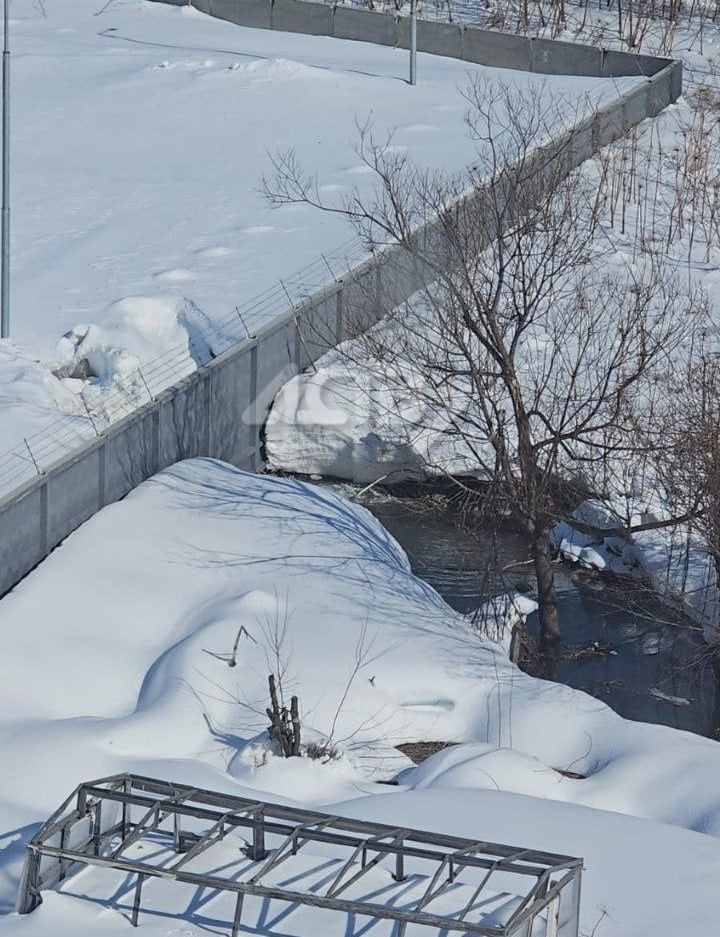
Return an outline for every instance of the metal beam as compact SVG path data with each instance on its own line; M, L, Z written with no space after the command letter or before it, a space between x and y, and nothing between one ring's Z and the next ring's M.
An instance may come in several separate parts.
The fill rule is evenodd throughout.
M302 833L309 829L322 828L331 824L337 818L330 816L321 824L303 824L294 829L275 850L259 870L248 880L252 884L258 883L264 875L279 865L289 857L296 854L303 844L308 841L304 836L300 842Z
M395 830L388 835L392 835L392 843L382 843L382 839L389 838L384 834L379 837L372 837L358 843L355 850L346 862L325 893L327 897L334 897L347 888L361 877L368 871L378 865L380 861L388 855L390 851L388 847L395 844L404 831ZM362 853L361 869L349 879L343 882L346 872L356 863L357 857ZM367 862L367 850L378 851L378 855L371 861Z
M225 829L225 825L232 812L229 812L221 817L195 844L182 858L169 867L169 871L173 872L181 868L221 840L229 832Z
M423 895L415 906L415 910L420 910L444 892L455 881L455 868L463 862L464 858L482 850L485 844L477 841L463 850L456 850L451 853L446 854ZM452 862L454 867L450 870L447 880L437 888L436 886L445 868L449 868ZM485 882L491 873L489 871L483 881Z
M446 916L402 910L392 906L369 902L330 898L312 893L297 892L277 887L250 884L221 878L217 876L181 871L172 874L169 870L125 859L113 860L109 857L65 851L65 857L88 865L114 869L131 873L141 873L146 877L157 877L203 887L246 894L264 898L271 898L313 907L342 911L353 914L406 922L485 937L507 937L505 927L479 925L475 923L456 921ZM44 855L59 855L59 848L43 846L39 848Z
M512 926L520 916L527 906L539 896L545 893L549 885L552 870L548 869L538 880L507 921L508 926ZM461 917L470 909L468 907Z
M146 833L155 829L162 821L160 814L160 802L158 802L149 808L137 824L134 824L132 832L125 837L111 855L111 859L116 859L131 845L143 838Z
M485 875L478 886L475 889L469 900L459 915L459 919L463 920L468 913L487 884L490 878L495 871L497 871L497 864L496 867L488 869ZM545 875L545 872L540 877L541 881ZM523 852L517 855L518 857L525 854Z
M504 847L504 856L498 860L480 856L470 856L462 861L464 865L485 868L496 866L500 870L537 877L542 874L547 864L541 857L547 855L553 860L561 860L567 857L538 853L533 850L521 850ZM452 837L446 845L441 834L426 837L419 841L414 830L405 830L407 843L389 845L388 850L394 854L400 850L408 857L438 860L447 854L443 846L459 844L458 850L474 845L472 841ZM356 834L319 829L307 834L309 841L353 847L359 843ZM266 817L263 825L265 832L287 836L295 827L287 822L266 818L275 812L276 805L266 805L246 801L245 803L264 808ZM205 807L198 807L180 802L172 809L181 815L214 821L223 816L222 812ZM130 796L132 803L141 806L151 806L160 802L151 798L135 795L126 795L119 791L110 791L103 795L102 790L93 790L93 796L103 796L107 799L122 803ZM239 814L227 821L233 825L253 828L254 822L250 817ZM378 825L379 831L374 838L381 838L396 832L395 828ZM535 864L521 864L514 861L511 856L517 856L520 852L526 853L527 861ZM373 824L360 824L359 831L374 830ZM283 808L283 818L291 819L290 808ZM344 830L347 825L342 817L337 827ZM428 841L427 849L423 845L415 846L410 843ZM495 853L495 843L487 852ZM314 814L313 818L323 819L323 815ZM307 815L299 811L303 821Z

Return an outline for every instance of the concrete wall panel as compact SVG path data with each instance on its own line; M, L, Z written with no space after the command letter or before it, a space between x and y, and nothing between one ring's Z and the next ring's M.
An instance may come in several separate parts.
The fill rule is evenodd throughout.
M602 60L601 75L608 77L649 77L655 74L667 65L671 61L653 56L631 54L631 53L608 50L602 50Z
M209 454L207 442L209 427L209 398L205 380L194 374L158 399L158 459L161 465L165 466L184 459Z
M209 0L212 16L243 26L254 28L271 29L271 0Z
M683 68L683 62L680 60L675 60L667 66L669 75L670 95L670 100L675 103L682 94Z
M624 95L621 100L620 105L626 130L636 125L647 117L647 97L648 99L647 87L644 85Z
M371 42L378 45L393 46L398 45L398 27L394 16L340 6L335 8L333 28L333 37L338 38Z
M487 66L529 71L531 59L530 42L529 38L467 28L463 30L462 41L462 56L464 60Z
M601 52L598 48L553 40L537 39L532 39L530 44L531 64L531 70L537 73L555 75L601 76Z
M156 472L160 466L158 459L157 406L147 408L128 418L108 433L105 440L106 458L105 474L106 504L120 499L136 486Z
M420 266L408 251L397 248L386 252L378 259L377 302L383 310L390 310L404 302L418 290L423 284Z
M97 445L72 461L68 460L59 468L47 474L47 549L52 549L70 533L97 512L102 505L100 486L100 470L101 446Z
M592 137L594 151L617 140L625 131L622 109L614 107L610 108L605 107L594 115Z
M417 26L417 35L418 49L424 52L461 59L463 45L462 28L459 24L442 23L425 20L419 20Z
M2 536L0 540L0 595L4 594L46 556L48 550L45 537L46 508L46 481L41 478L25 487L19 495L0 503L0 521Z
M268 329L257 337L257 382L256 415L259 426L263 425L275 395L282 385L298 372L296 360L298 338L294 321L287 321L274 330Z
M297 365L300 371L314 362L336 344L337 316L337 296L339 289L327 294L316 303L310 304L298 311L297 323L298 333L300 339L298 351Z
M572 135L572 158L574 166L578 166L590 158L591 158L594 152L593 145L593 126L592 121L588 121L575 132Z
M356 337L365 331L378 321L382 314L378 302L378 277L374 266L366 265L356 273L347 276L343 281L343 291L342 295L343 309L343 340Z
M648 81L648 89L647 116L654 117L673 101L672 90L674 85L672 71L669 69L659 73Z
M322 3L312 3L307 0L300 2L296 0L273 0L271 16L271 29L289 32L296 32L310 35L333 36L333 7Z
M253 407L254 392L254 347L246 347L238 353L229 353L211 365L212 375L211 415L209 451L212 456L237 466L245 464L257 448L259 435Z

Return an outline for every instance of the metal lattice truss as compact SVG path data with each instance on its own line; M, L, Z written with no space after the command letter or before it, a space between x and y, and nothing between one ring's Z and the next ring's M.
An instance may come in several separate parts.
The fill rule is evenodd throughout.
M468 933L485 937L577 937L582 860L538 851L355 820L261 802L134 775L125 774L81 784L29 842L18 907L19 914L31 912L41 901L41 889L59 885L83 866L110 869L136 875L130 918L137 925L144 885L148 879L166 879L231 895L234 899L233 937L239 937L244 897L253 896L396 922L395 935L404 937L408 923L444 932ZM313 849L322 856L323 879L301 890L302 875L292 867L298 858L313 859ZM377 874L391 886L404 881L400 901L383 889L383 899L378 897ZM497 895L504 896L503 913L487 914L488 903Z

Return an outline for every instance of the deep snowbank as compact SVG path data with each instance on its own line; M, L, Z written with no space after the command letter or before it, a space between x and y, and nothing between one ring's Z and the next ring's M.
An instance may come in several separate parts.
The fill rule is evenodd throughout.
M402 741L431 739L474 743L448 750L402 779L422 790L404 811L402 790L386 801L418 826L452 824L451 805L460 803L458 787L475 789L478 806L493 796L478 789L495 788L572 804L540 807L538 816L557 816L557 828L500 824L521 809L509 798L486 832L484 810L472 811L474 833L583 853L575 824L597 825L586 846L589 856L597 840L597 890L609 902L617 879L608 856L605 815L578 813L583 805L656 820L720 836L720 802L713 785L720 769L720 745L687 733L624 721L600 702L574 690L524 676L411 572L402 550L367 512L332 494L292 480L250 475L211 460L192 460L166 470L85 524L0 603L0 631L3 635L0 684L0 838L0 908L11 909L20 870L23 840L79 780L126 770L185 780L204 786L248 790L318 804L351 799L378 791L370 782L409 764L392 746ZM307 739L332 737L341 756L331 762L275 759L263 737L266 679L279 642L287 690L299 694ZM716 841L640 823L626 830L666 862L708 862L707 869L690 880L698 926L685 932L700 937L716 900L704 877L720 860ZM29 922L1 921L0 927L50 928L54 933L91 934L97 919L65 897L52 898ZM647 921L644 899L635 907L628 892L618 906L618 923L605 933L622 935L628 922ZM584 920L589 931L600 913L588 903ZM563 777L556 768L586 773L586 781ZM373 815L375 797L353 809ZM227 665L240 627L236 667ZM107 932L127 926L112 915ZM672 937L671 925L652 936ZM613 818L619 836L625 820Z

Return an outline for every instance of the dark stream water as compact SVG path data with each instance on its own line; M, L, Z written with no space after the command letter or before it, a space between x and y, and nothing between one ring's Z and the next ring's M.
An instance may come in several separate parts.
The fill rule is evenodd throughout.
M609 704L617 712L627 718L666 725L717 738L720 721L720 696L700 631L656 600L645 585L578 569L567 564L558 564L556 574L563 639L553 679L587 692ZM360 496L357 500L372 512L407 551L416 574L431 584L454 609L468 613L492 595L519 586L535 588L526 541L518 532L504 530L494 539L480 531L475 535L458 527L444 508L428 509L427 502L380 492ZM594 641L616 653L594 653L589 649ZM530 616L527 623L529 631L537 636L537 615ZM347 495L352 492L351 486L340 486Z

